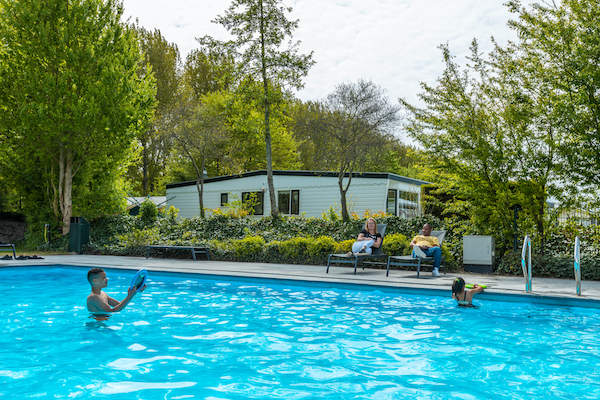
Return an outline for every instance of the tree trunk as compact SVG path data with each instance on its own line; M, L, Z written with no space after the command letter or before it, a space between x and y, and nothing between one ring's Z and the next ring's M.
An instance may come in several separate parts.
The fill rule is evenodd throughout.
M196 172L196 185L197 191L199 198L199 206L200 216L204 219L203 194L204 181L203 170L199 171L198 165L196 161L189 152L185 151L188 155L188 156L191 161ZM204 155L202 158L202 165L204 168Z
M141 141L142 147L142 157L143 179L143 196L147 196L149 194L149 190L148 167L148 158L147 141L145 136L143 136Z
M201 169L200 190L200 197L199 201L200 207L200 212L201 218L205 218L205 214L203 202L204 179L205 161L205 157L203 154L201 164Z
M72 191L73 167L72 152L68 149L64 149L61 145L59 156L59 200L62 217L62 234L65 235L69 234L70 230L70 219L72 215Z
M541 254L544 255L545 253L545 239L544 224L545 202L546 201L545 196L545 185L541 187L541 191L539 201L539 214L537 220L537 228L540 239L540 246Z
M347 207L346 193L347 193L352 177L352 173L350 173L349 180L345 188L344 189L343 179L346 172L342 169L338 175L338 184L340 192L341 210L342 216L342 220L347 223L350 219Z
M265 20L262 0L260 0L260 24L261 46L261 63L263 83L264 95L265 125L266 162L267 176L267 182L269 194L271 211L271 216L276 219L279 215L277 205L273 181L272 158L269 113L269 107L268 84L266 71L265 56L264 20Z

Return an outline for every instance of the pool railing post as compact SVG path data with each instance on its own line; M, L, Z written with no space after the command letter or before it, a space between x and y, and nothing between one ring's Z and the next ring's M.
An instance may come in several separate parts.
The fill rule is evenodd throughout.
M579 237L575 237L574 256L574 271L576 283L576 294L581 297L581 279L580 256L580 241Z

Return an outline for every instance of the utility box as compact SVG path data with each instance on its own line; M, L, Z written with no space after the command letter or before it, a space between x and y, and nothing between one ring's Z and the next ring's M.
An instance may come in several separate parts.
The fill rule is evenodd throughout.
M89 242L89 237L90 227L89 222L82 217L71 217L69 241L69 250L73 252L81 253L82 247Z
M492 273L493 271L495 247L493 238L492 236L476 235L467 235L463 237L463 262L464 270L468 272L483 273Z

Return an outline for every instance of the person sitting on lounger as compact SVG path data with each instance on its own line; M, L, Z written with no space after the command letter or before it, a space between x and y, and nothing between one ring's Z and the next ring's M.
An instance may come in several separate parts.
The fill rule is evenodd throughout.
M428 224L425 224L422 229L422 234L415 236L409 246L414 249L412 253L413 257L433 257L433 267L432 276L439 276L439 267L441 263L441 250L439 240L436 236L431 236L432 227Z
M356 241L352 246L352 254L364 254L371 255L373 251L373 248L380 248L382 241L382 236L377 230L377 224L374 218L368 218L365 224L364 228L359 234Z

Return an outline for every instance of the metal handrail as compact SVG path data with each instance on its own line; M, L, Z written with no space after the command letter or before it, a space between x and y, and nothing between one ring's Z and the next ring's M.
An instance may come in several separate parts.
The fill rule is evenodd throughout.
M575 237L574 256L574 271L576 283L576 294L581 297L581 280L580 257L580 241L579 237Z
M532 292L532 269L531 246L531 240L529 236L530 235L526 235L523 242L521 264L525 281L525 288L526 292ZM526 262L526 258L528 258L528 262Z

